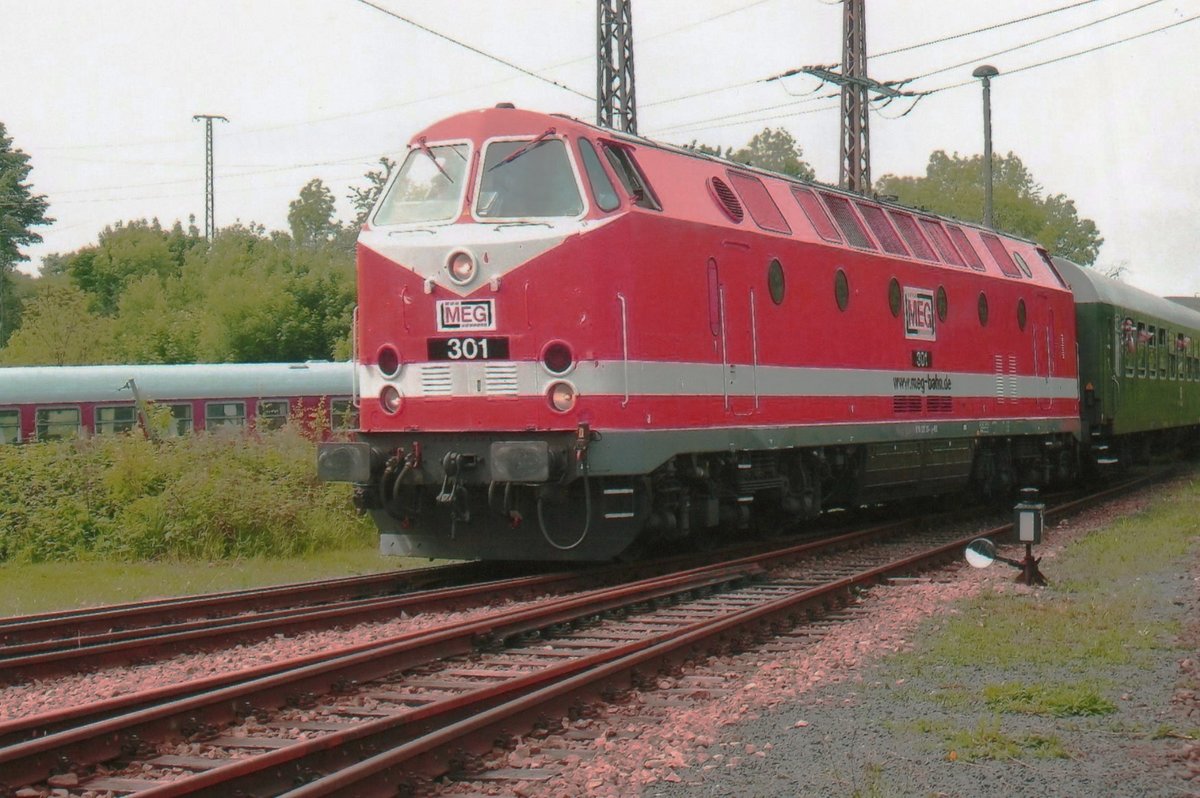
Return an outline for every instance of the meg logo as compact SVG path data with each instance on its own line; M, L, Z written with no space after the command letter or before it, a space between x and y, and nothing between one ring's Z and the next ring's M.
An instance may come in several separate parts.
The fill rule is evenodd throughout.
M483 300L440 300L436 302L437 322L437 331L446 332L472 330L496 330L494 299Z
M930 340L936 340L934 302L933 291L926 289L904 287L904 304L905 337L909 339Z

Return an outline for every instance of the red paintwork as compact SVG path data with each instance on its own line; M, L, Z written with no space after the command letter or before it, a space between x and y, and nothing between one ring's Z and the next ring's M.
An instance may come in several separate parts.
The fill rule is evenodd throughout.
M726 164L562 118L515 110L484 110L451 117L417 134L429 141L473 139L476 165L483 140L500 135L538 136L550 126L569 140L577 163L576 139L619 141L632 152L663 207L662 213L633 206L626 198L613 213L600 212L589 198L588 220L605 220L507 273L498 292L483 284L470 296L496 299L499 328L486 334L509 336L511 359L534 361L548 341L562 339L573 347L577 361L622 361L620 294L627 298L630 360L722 364L721 339L711 331L706 260L716 258L725 295L729 362L751 363L749 291L756 294L758 365L887 370L901 376L920 373L911 363L913 349L932 351L935 367L924 374L973 373L992 378L995 353L1017 356L1017 376L1045 376L1046 362L1032 336L1053 318L1053 377L1076 379L1075 313L1071 295L1045 263L1035 244L1001 236L1007 250L1021 254L1034 276L1015 280L1000 273L975 229L962 224L987 272L831 244L820 238L789 190L800 183L747 169L763 181L792 231L790 235L766 232L747 213L742 223L731 222L713 199L705 182L714 175L729 183ZM727 410L721 395L636 397L583 395L572 413L553 413L543 396L428 398L409 394L397 416L385 414L374 399L364 399L360 417L363 431L574 429L583 420L599 430L830 423L890 423L953 419L1079 418L1077 397L996 402L992 396L955 397L952 413L895 414L890 396L788 399L735 397ZM425 360L426 339L435 335L434 301L458 297L438 284L426 295L422 278L362 244L358 258L360 297L357 352L368 366L383 343L395 345L407 365ZM889 311L888 286L893 276L904 286L946 289L950 309L933 342L905 339L902 322ZM787 295L779 307L770 300L766 268L773 257L783 262ZM839 311L834 301L834 274L839 267L849 276L851 299L847 311ZM991 321L982 328L975 307L980 291L987 294ZM1024 332L1017 327L1017 300L1026 302L1029 322ZM459 223L470 224L470 190Z

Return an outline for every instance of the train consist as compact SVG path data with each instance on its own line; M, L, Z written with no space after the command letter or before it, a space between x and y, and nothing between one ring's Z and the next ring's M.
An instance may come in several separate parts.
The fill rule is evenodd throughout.
M562 118L499 106L450 117L419 133L359 237L356 380L362 394L359 441L323 445L318 457L322 478L358 483L358 501L378 521L383 551L435 557L547 560L602 560L637 551L643 543L683 544L771 531L832 508L968 490L1003 497L1014 487L1063 481L1200 420L1200 314L1051 259L1038 245L982 228Z
M357 426L356 410L351 403L353 371L350 363L311 362L290 364L122 365L0 368L0 443L7 444L126 432L139 427L139 403L163 408L171 415L160 431L168 436L227 426L273 428L316 411L320 405L333 425Z

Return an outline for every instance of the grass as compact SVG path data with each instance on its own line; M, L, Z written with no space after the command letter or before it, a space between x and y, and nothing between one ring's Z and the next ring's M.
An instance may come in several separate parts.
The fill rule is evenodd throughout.
M945 735L948 748L947 758L951 760L979 761L984 760L1015 760L1029 757L1042 759L1065 758L1069 756L1061 741L1055 735L1028 734L1010 735L1002 732L999 719L981 720L973 729L953 731Z
M1049 685L1040 684L1007 683L987 685L982 691L986 706L995 712L1060 717L1108 715L1116 711L1116 705L1100 695L1097 686L1081 683Z
M910 690L906 696L928 704L947 720L911 724L908 730L934 738L950 759L1012 759L1068 756L1054 732L1057 718L1106 716L1117 712L1116 698L1123 689L1115 675L1122 669L1148 667L1179 646L1180 622L1162 618L1154 606L1163 599L1159 579L1184 569L1200 543L1200 480L1193 478L1172 493L1161 492L1146 510L1121 519L1069 545L1059 556L1041 566L1052 584L1047 589L986 594L959 607L956 615L934 621L919 637L927 641L919 651L893 658L890 668L941 682L931 691ZM1004 671L1004 681L974 681L961 675ZM1008 719L1023 718L1021 729L1035 731L1015 735L1005 729ZM975 722L982 713L990 719Z
M304 557L280 559L256 558L207 562L143 562L133 563L108 561L0 564L0 615L20 615L104 604L129 602L143 599L231 590L276 584L353 575L429 565L425 559L383 557L367 547L324 552Z

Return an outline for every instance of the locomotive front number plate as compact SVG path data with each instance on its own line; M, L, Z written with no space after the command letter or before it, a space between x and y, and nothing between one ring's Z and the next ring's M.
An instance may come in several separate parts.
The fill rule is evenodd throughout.
M492 360L509 358L509 339L505 337L456 337L439 339L431 338L427 340L427 355L429 360Z

